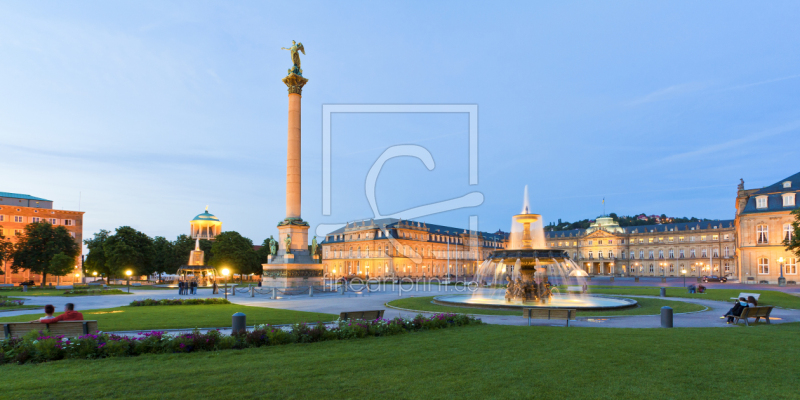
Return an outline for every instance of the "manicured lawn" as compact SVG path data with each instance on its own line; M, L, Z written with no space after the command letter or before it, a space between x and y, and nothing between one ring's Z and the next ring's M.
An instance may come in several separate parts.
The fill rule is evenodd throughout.
M689 294L685 288L681 287L667 287L666 292L668 297L694 298L701 299L734 302L729 298L738 296L741 293L760 293L759 305L770 305L785 308L800 309L800 297L777 291L758 289L707 289L705 294ZM640 287L618 286L589 286L590 293L601 294L642 295L659 296L660 287Z
M376 398L433 399L466 398L508 399L515 398L559 399L797 399L797 377L800 373L800 324L778 324L748 328L618 329L592 328L530 327L484 325L375 338L279 346L254 349L97 360L72 360L32 365L0 365L4 397L18 399L67 398L153 398L176 399L217 397L302 399L311 398ZM731 377L744 377L747 385L730 385ZM213 380L212 386L197 383L200 376ZM60 385L42 385L42 377Z
M578 311L578 317L591 316L613 316L636 315L655 315L660 313L660 308L664 306L672 307L674 313L683 313L703 310L705 307L695 304L677 301L643 298L634 298L639 303L639 307L622 310L612 311ZM388 303L391 306L419 311L440 312L461 313L491 315L516 315L521 316L522 312L514 310L493 310L477 308L453 307L434 304L430 303L434 296L427 296L425 297L416 297L394 300Z
M99 330L109 332L114 331L188 328L231 327L231 316L238 311L247 314L247 325L262 324L282 324L302 322L333 321L337 319L337 315L247 306L232 304L230 305L198 305L133 307L127 306L114 308L91 310L79 310L86 320L97 320ZM44 315L31 314L21 317L8 317L0 318L0 322L30 321Z

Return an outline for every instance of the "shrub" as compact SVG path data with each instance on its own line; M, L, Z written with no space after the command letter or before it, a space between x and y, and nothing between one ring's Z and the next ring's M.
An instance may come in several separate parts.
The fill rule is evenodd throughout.
M128 305L133 306L154 306L177 305L209 305L232 304L229 300L221 298L207 298L203 299L161 299L159 300L153 299L134 300Z
M250 348L298 343L311 343L323 341L362 338L372 336L388 336L423 330L438 329L474 324L482 324L480 320L470 316L455 314L437 314L429 317L418 315L414 319L395 318L390 320L380 319L371 321L357 320L338 321L332 326L319 323L312 325L296 324L287 328L261 324L251 331L224 335L217 330L212 330L202 333L198 330L186 334L170 335L157 331L140 333L134 336L121 336L105 333L92 334L69 338L62 336L51 336L47 330L29 332L22 338L0 341L0 364L7 363L23 364L68 359L91 359L111 357L137 356L143 354L182 353Z
M6 298L0 298L0 307L15 307L24 305L24 300L10 300Z

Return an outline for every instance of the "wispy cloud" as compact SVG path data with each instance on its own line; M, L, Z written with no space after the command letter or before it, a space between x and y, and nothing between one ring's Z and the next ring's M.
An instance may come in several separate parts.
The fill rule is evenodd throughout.
M687 83L679 84L660 89L627 103L628 106L634 106L663 100L703 90L709 87L710 85L706 83L696 82Z
M672 162L695 158L700 156L718 152L741 146L749 143L758 141L774 136L800 129L800 120L798 120L773 128L754 133L746 136L704 147L694 150L676 154L658 160L657 163Z
M767 84L793 79L800 78L800 73L795 75L787 76L763 81L746 84L734 86L722 89L723 91L732 90L737 90L757 86Z

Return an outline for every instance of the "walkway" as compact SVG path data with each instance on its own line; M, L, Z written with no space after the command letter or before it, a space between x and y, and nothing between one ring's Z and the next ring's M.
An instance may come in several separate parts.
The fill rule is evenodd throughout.
M385 290L362 295L354 293L307 296L289 296L275 300L263 295L252 296L242 293L228 297L233 303L251 306L338 314L343 311L360 310L385 309L385 318L404 317L412 317L418 313L385 307L385 303L403 297L418 297L460 293L465 293L453 287L433 285L419 285L415 291L399 291L397 285L387 285ZM179 298L175 290L141 290L131 289L131 295L88 296L74 297L28 297L27 304L53 304L57 310L63 309L64 304L70 302L75 303L77 311L89 309L112 308L129 304L133 300L175 298ZM668 297L667 300L692 302L708 307L708 311L685 314L675 314L674 319L674 327L730 327L719 317L731 307L731 303L709 300ZM579 313L579 319L570 325L581 327L637 328L653 328L660 327L660 315L642 316L598 317L581 318ZM480 317L485 323L507 325L527 325L527 319L515 316L499 316L481 315ZM800 310L788 310L775 308L772 314L773 323L800 322ZM0 313L1 317L33 314L42 315L40 310L27 310ZM210 289L200 289L197 295L179 297L190 298L222 297L224 295L212 295ZM563 326L563 323L544 320L534 320L532 324L544 326ZM708 287L735 288L724 284L712 284ZM637 286L653 286L654 282L640 282ZM754 285L742 285L749 289L759 289ZM601 279L596 279L592 283L597 285ZM623 283L618 278L614 285ZM648 296L626 296L635 298Z

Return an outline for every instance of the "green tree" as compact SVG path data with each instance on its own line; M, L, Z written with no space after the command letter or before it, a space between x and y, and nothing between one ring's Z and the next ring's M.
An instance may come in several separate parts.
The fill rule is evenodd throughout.
M155 273L159 274L159 280L161 280L161 274L166 273L176 273L179 265L176 256L173 243L161 236L156 236L153 241L153 261Z
M228 231L217 235L211 249L213 256L209 264L218 268L228 267L233 274L237 273L243 275L252 273L261 274L261 264L259 264L258 255L253 248L253 244L251 240L242 236L237 232L233 231Z
M48 274L59 276L65 275L70 272L61 269L51 270L51 262L58 253L71 258L73 264L80 251L78 245L64 226L54 227L46 222L30 223L25 227L24 234L20 236L14 248L12 267L15 272L23 268L42 275L42 285L44 285Z
M0 228L0 275L4 275L5 273L4 271L6 262L11 259L13 253L14 247L10 240L3 235L3 230L1 225Z
M106 264L106 255L103 247L111 233L107 230L102 229L97 233L95 233L93 238L84 240L84 244L88 247L89 252L84 262L84 274L89 275L95 272L102 276L109 276L110 271Z
M70 273L74 268L74 264L75 258L67 255L63 253L59 253L52 257L49 267L49 272L53 275L60 276L64 276Z
M791 213L796 217L792 224L792 232L791 239L787 238L784 238L784 243L786 246L786 250L793 252L800 259L800 207Z
M154 256L153 243L152 239L145 234L129 226L124 226L116 229L115 234L108 237L103 247L110 276L118 276L123 274L125 270L131 269L134 275L150 275L155 273L153 260Z

